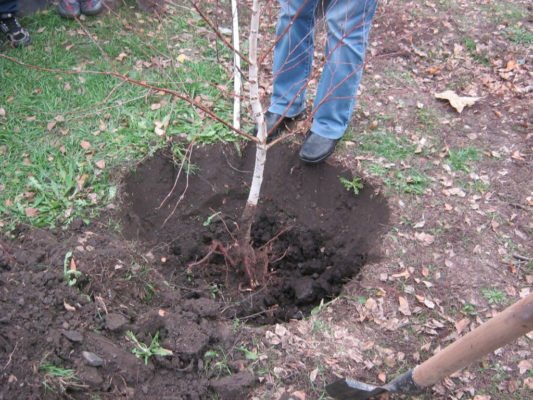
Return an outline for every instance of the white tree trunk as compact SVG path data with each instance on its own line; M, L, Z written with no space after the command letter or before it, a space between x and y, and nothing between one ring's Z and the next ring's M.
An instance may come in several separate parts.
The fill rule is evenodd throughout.
M252 182L243 218L245 221L247 216L247 208L253 209L257 206L259 198L262 183L267 151L266 139L267 133L263 110L259 96L259 87L258 74L259 66L257 65L258 59L258 48L257 50L260 17L259 0L253 0L249 44L249 60L250 58L249 70L250 100L255 121L257 126L259 143L256 144L256 157Z
M232 10L233 32L233 46L235 50L234 53L234 90L235 96L234 101L233 120L233 124L236 129L240 130L241 97L241 89L242 85L241 74L241 66L240 47L239 24L237 0L232 0Z

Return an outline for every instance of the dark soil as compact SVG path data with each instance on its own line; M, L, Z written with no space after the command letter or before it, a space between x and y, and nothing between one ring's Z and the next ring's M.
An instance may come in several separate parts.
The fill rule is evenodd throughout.
M0 400L73 398L78 399L204 399L214 390L221 399L232 399L248 390L256 380L246 369L248 362L236 347L242 339L232 328L230 316L261 323L302 317L323 298L328 299L339 294L343 283L355 275L368 257L376 257L380 236L387 224L388 212L385 200L368 184L357 197L340 185L339 176L352 177L349 172L328 164L310 168L301 164L290 147L277 145L271 152L264 183L263 199L253 231L255 248L259 248L277 236L268 247L271 262L268 283L254 291L239 291L246 281L241 271L227 270L221 255L187 273L188 264L203 257L214 238L228 245L245 200L252 159L247 151L240 158L235 151L216 147L195 149L192 156L195 173L190 176L185 197L167 223L162 225L187 183L180 182L169 202L160 210L156 209L173 184L177 167L165 152L147 161L126 179L123 192L123 238L95 221L89 226L78 220L68 230L55 232L24 228L0 242ZM130 330L139 341L147 344L159 333L162 347L172 351L172 356L151 356L146 364L130 352L136 345L126 336ZM64 277L65 256L70 250L74 256L67 266L82 273L71 286ZM77 378L54 376L42 369L46 364L72 370ZM232 375L213 367L213 360L204 357L208 350L215 358L222 354ZM203 223L216 212L222 213L209 224Z
M204 257L214 239L229 246L234 240L229 232L234 234L244 205L253 167L253 151L245 150L241 158L236 151L226 148L201 148L193 150L191 162L196 172L188 181L181 179L168 202L159 210L160 203L169 194L179 169L169 157L161 156L149 160L127 179L125 190L124 225L128 238L149 246L159 258L163 258L162 271L170 282L193 287L221 290L227 303L224 309L226 315L262 323L267 323L303 317L323 299L331 299L339 294L344 283L356 275L369 256L377 256L377 245L387 223L389 214L385 200L368 183L357 196L342 185L339 178L353 179L351 172L334 165L308 166L300 162L294 149L289 146L277 146L270 151L268 159L257 221L252 230L254 248L266 250L270 260L268 281L261 289L251 292L239 290L247 285L243 271L228 270L222 256L216 257L192 269L192 276L188 276L188 265ZM183 192L185 194L173 215L172 211Z
M139 267L144 260L133 257L134 252L123 241L102 232L95 233L82 227L82 232L72 232L69 236L52 234L42 231L18 231L17 243L0 242L0 304L2 311L0 318L0 399L56 399L61 398L98 399L198 399L207 397L210 386L218 382L217 377L205 369L204 352L210 348L231 349L236 339L230 327L217 316L218 305L200 294L189 299L189 292L168 287L157 272ZM159 331L162 347L173 351L172 357L151 357L146 365L131 353L135 345L126 339L126 331L132 331L139 340L148 344ZM63 277L63 258L68 249L74 250L74 259L78 269L83 274L76 285L69 287ZM74 370L78 379L64 379L46 374L42 367L47 364Z

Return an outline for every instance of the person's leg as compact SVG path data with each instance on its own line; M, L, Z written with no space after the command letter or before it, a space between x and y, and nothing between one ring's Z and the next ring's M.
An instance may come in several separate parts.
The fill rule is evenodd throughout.
M14 14L18 12L18 0L0 0L0 14L10 14L8 13Z
M324 138L333 139L341 139L350 121L355 104L357 91L362 74L363 63L371 24L377 5L377 0L330 0L325 14L328 30L328 36L326 54L326 61L319 84L313 108L313 121L311 132Z
M311 70L314 50L314 36L315 12L318 0L279 0L280 6L280 14L276 31L278 41L274 50L273 73L273 90L269 112L287 117L295 117L305 109L305 90Z
M18 11L18 0L0 0L0 32L2 32L6 35L9 42L13 47L22 47L31 44L31 38L27 30L21 26L15 15Z

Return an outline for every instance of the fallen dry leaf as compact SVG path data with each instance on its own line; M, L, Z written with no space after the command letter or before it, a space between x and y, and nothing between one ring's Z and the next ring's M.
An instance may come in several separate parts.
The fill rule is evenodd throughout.
M310 374L309 376L310 382L314 382L316 379L318 375L319 371L318 367L317 369L316 367Z
M177 61L180 63L184 63L186 61L190 60L190 59L187 55L183 54L181 54L177 57Z
M458 334L461 334L464 329L470 324L470 320L467 318L463 318L463 319L455 323L455 327Z
M127 58L127 54L123 52L122 52L114 59L120 62L122 62L123 61L126 56Z
M64 302L64 306L67 311L76 311L76 308L73 306L69 304L65 301Z
M82 190L88 177L88 175L86 174L82 174L82 175L77 177L76 179L77 185L78 190Z
M401 296L399 296L399 308L398 308L401 313L406 316L410 316L411 314L408 301L405 298Z
M80 142L80 146L85 150L89 149L91 147L91 143L85 140L83 140Z
M39 210L35 208L31 207L27 207L25 210L25 215L30 218L35 217L39 215Z
M100 161L96 161L95 164L99 169L104 169L106 165L105 160L98 160Z
M433 235L422 232L418 233L419 232L415 233L415 239L421 243L425 246L429 246L430 245L434 242L435 238Z
M533 363L529 360L522 360L518 365L519 371L521 375L522 375L528 371L528 370L533 369Z
M465 107L474 105L481 97L471 97L461 96L457 95L454 91L450 90L446 90L446 91L434 94L437 99L448 100L453 108L455 108L458 113L461 113Z

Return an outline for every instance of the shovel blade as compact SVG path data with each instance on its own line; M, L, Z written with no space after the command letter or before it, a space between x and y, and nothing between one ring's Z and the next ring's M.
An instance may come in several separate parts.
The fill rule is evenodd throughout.
M350 379L340 379L326 386L326 392L335 399L342 400L366 400L383 393L388 392L385 388L367 384L366 383Z

